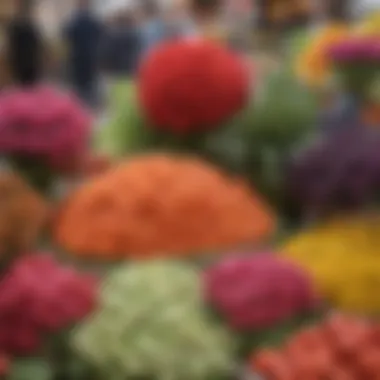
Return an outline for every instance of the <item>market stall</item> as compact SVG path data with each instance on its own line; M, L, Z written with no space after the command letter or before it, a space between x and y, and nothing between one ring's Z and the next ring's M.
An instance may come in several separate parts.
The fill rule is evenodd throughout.
M357 25L327 23L289 39L279 61L264 61L259 68L259 55L254 54L254 66L243 55L214 39L201 37L164 42L145 57L136 80L119 80L112 89L108 115L103 124L70 93L45 84L0 92L0 376L7 380L235 380L252 379L374 380L380 377L379 293L380 289L379 219L380 169L380 33L372 19Z

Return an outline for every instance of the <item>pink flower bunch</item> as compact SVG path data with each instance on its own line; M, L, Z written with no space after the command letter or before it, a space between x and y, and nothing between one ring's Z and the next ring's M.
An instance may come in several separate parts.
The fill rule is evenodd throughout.
M8 155L28 155L42 157L51 168L58 170L65 170L85 154L90 134L90 128L92 121L90 114L80 105L78 101L69 95L49 87L42 86L31 89L15 89L0 95L0 153Z
M332 46L329 51L329 55L332 60L337 63L350 63L367 62L378 62L380 59L380 38L371 36L370 37L366 36L367 37L351 37Z
M95 307L96 280L88 275L83 275L68 267L64 267L48 255L38 254L24 256L14 263L9 272L3 278L0 283L0 351L10 355L29 355L35 353L41 346L47 334L61 331L84 318Z
M318 306L318 301L310 280L303 271L291 263L267 254L227 259L208 270L205 275L205 294L207 302L223 317L232 328L239 331L254 331L258 329L271 327L276 324L312 311Z

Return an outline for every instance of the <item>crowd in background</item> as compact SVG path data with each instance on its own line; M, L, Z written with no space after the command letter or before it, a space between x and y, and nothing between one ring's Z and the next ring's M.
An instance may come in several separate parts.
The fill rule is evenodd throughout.
M186 8L183 3L177 3L163 12L157 0L136 0L134 4L119 9L107 18L101 18L94 12L91 0L78 0L75 9L67 23L62 28L61 40L64 53L59 62L59 75L55 72L55 79L69 85L82 100L92 107L96 107L100 101L100 80L106 77L108 82L115 78L133 76L142 58L156 45L165 40L196 36L202 27L208 28L212 35L213 18L220 14L222 1L214 0L195 0ZM18 11L6 30L6 55L13 79L17 84L30 85L42 80L47 75L46 66L48 52L40 26L33 18L33 9L35 5L33 0L19 0Z
M102 102L102 89L115 79L134 76L140 62L152 48L162 41L179 38L190 38L201 34L213 38L220 38L227 28L232 47L249 51L253 19L261 14L262 20L255 20L258 27L272 27L281 33L283 28L293 24L300 25L313 19L319 19L318 15L327 14L334 18L346 19L347 2L340 0L319 1L303 0L292 0L287 2L289 7L283 7L283 1L277 0L260 1L244 0L194 0L172 1L170 7L162 7L162 2L158 0L133 0L128 2L128 6L118 8L112 13L102 18L95 14L92 0L77 0L75 8L67 22L60 27L61 54L52 66L46 42L39 24L33 17L33 11L36 5L35 0L18 0L18 11L8 27L6 35L6 55L13 79L17 84L28 85L41 80L48 75L61 84L68 86L87 104L96 109ZM233 16L238 4L242 8L238 17Z

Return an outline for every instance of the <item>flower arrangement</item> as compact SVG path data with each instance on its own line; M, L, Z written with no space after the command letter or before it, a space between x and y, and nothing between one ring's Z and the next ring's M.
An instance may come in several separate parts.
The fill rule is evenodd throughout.
M80 257L105 260L130 258L145 259L160 256L175 256L179 257L200 255L208 251L249 243L258 243L270 236L275 227L274 217L256 194L243 182L228 176L200 160L183 156L160 154L156 153L141 156L127 161L79 188L67 201L61 211L54 230L55 239L62 247Z
M380 60L380 38L376 36L357 36L353 35L331 46L328 52L330 60L332 61L341 83L345 92L361 100L369 100L373 91L373 84L379 77L378 65Z
M376 295L380 288L378 279L380 271L380 258L378 254L379 218L375 215L366 215L348 218L340 217L323 224L309 229L290 238L282 248L282 256L293 261L310 273L317 288L329 304L333 307L350 312L377 315L380 310L379 300Z
M378 153L380 145L380 135L378 131L354 126L346 130L324 135L313 143L297 156L290 165L287 177L288 190L294 202L298 204L304 216L313 218L337 212L359 210L365 207L370 206L377 202L380 194L379 189L380 158Z
M380 374L380 361L379 328L378 324L355 317L338 314L333 314L317 325L304 329L288 339L280 349L265 349L253 354L250 363L252 370L257 372L266 379L278 380L288 378L304 378L310 379L314 378L349 379L356 380L377 378Z
M97 312L89 318L76 330L72 340L73 346L81 356L96 368L100 379L119 378L146 378L158 380L170 379L177 380L201 380L215 377L220 378L234 370L233 356L234 352L234 339L220 326L213 323L203 308L201 282L197 271L183 264L155 261L124 265L114 271L104 280Z
M248 99L250 83L248 66L236 55L220 45L209 41L199 40L183 40L164 44L153 51L143 64L139 78L139 96L143 110L152 128L176 135L186 135L203 133L219 127L226 123L244 107Z
M28 250L34 245L47 221L48 215L48 206L43 199L30 188L17 176L9 172L0 172L0 192L1 198L0 205L2 211L0 214L0 261L7 260L20 252Z
M70 327L84 317L92 310L95 299L95 282L92 278L80 275L73 269L62 266L48 255L38 253L25 256L16 260L9 269L6 275L0 281L0 317L2 325L0 336L0 352L13 356L37 355L49 336Z
M74 171L81 166L83 157L87 152L91 121L89 114L71 97L52 88L43 86L30 89L15 89L3 93L0 98L0 152L21 172L31 177L32 181L41 186L47 181L47 175L54 173L66 173Z
M329 80L332 69L332 63L328 55L328 51L330 47L346 38L349 33L349 30L347 26L333 23L326 26L311 35L308 44L303 44L303 49L296 54L295 65L295 70L301 80L305 83L313 87L317 87L325 85Z
M304 272L292 263L269 254L251 256L225 259L207 271L205 277L205 292L207 301L227 322L228 326L236 331L244 332L271 328L289 319L314 312L319 303L310 280Z

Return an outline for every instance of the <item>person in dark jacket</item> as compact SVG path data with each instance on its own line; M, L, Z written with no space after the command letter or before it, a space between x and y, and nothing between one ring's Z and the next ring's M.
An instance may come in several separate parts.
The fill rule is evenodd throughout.
M78 9L73 15L65 29L64 34L68 49L68 67L69 79L79 97L90 106L95 107L98 105L98 85L100 50L101 43L103 36L103 25L101 22L91 10L91 4L90 0L79 0Z
M42 34L39 29L32 16L33 6L33 1L29 0L21 0L19 4L19 8L15 17L10 23L6 32L6 54L10 72L15 83L21 85L32 85L38 82L41 78L43 74L44 46Z
M121 77L129 77L134 75L138 65L142 48L142 39L135 22L132 12L126 11L121 11L115 18L113 23L107 33L103 42L102 57L104 69L108 75L114 78Z

